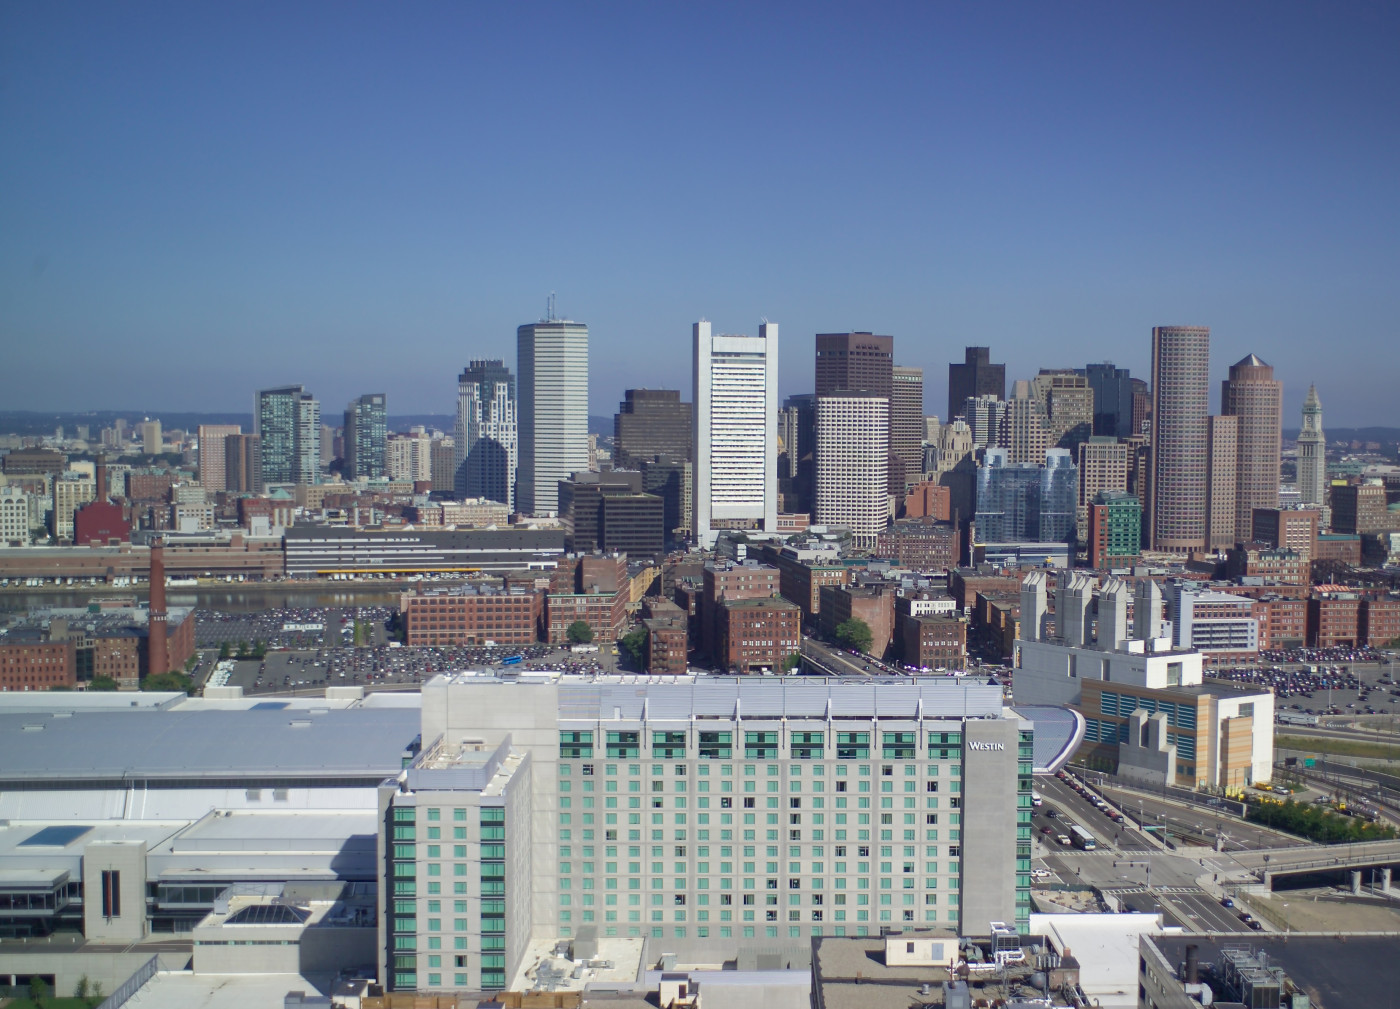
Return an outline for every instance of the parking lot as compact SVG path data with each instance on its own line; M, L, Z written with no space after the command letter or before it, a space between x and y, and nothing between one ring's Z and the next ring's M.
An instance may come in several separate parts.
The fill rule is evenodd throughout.
M1392 655L1369 651L1330 650L1310 653L1316 656L1355 655L1359 658L1285 665L1270 663L1208 671L1207 676L1232 682L1270 687L1275 693L1277 711L1320 716L1383 716L1400 714L1400 688ZM1297 653L1261 653L1266 656Z

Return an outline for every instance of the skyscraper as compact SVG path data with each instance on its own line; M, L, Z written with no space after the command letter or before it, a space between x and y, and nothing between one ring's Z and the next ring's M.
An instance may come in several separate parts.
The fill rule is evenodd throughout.
M232 492L259 494L263 492L261 449L261 437L255 434L249 435L234 434L225 436L221 441L224 458L223 462L224 490Z
M459 377L457 418L454 436L455 465L454 494L459 498L483 497L504 503L513 511L517 510L519 451L519 419L515 379L502 360L472 360ZM552 505L549 510L557 510L557 480Z
M871 392L823 394L817 398L815 472L815 520L822 525L844 526L852 530L856 547L870 549L876 546L878 535L887 528L889 517L887 479L890 402L888 398Z
M262 484L267 485L293 483L315 484L320 473L320 404L301 384L258 391L254 411L255 433L261 436Z
M1093 434L1097 436L1109 436L1124 438L1140 432L1133 429L1133 382L1128 369L1118 368L1108 362L1087 365L1083 373L1093 391Z
M923 369L915 367L895 366L892 371L892 381L890 401L890 488L893 493L903 495L909 484L918 480L922 473L922 444L925 431Z
M1297 441L1297 483L1301 504L1323 506L1327 504L1326 443L1323 427L1322 408L1315 387L1311 384L1302 410L1302 425Z
M615 469L635 469L643 462L661 454L680 461L688 460L692 447L692 404L681 402L678 390L628 389L614 419L614 435L613 464Z
M1213 550L1225 550L1233 547L1238 540L1250 538L1250 526L1241 527L1238 523L1238 417L1212 414L1207 418L1206 485L1206 546Z
M241 435L241 425L199 425L197 430L199 475L202 486L211 493L228 489L225 472L224 439L229 435Z
M991 364L989 347L966 347L964 363L949 363L949 377L948 416L950 420L959 414L965 401L970 398L986 395L994 395L1001 399L1006 399L1005 376L1005 364Z
M997 447L1006 415L1007 402L991 394L966 399L959 413L964 419L971 430L974 444L980 448Z
M379 479L386 475L387 407L385 394L366 394L350 402L345 411L343 435L344 447L345 476L350 479Z
M816 396L842 392L861 391L888 398L891 394L893 363L893 337L876 335L866 332L816 335Z
M1282 384L1274 379L1272 367L1252 353L1231 367L1228 378L1222 382L1221 413L1238 418L1237 476L1236 481L1236 533L1238 538L1248 540L1251 535L1253 509L1259 508L1277 508L1280 469Z
M726 528L777 530L777 423L778 325L763 322L757 337L742 335L711 335L710 323L702 320L693 326L694 482L692 531L700 547L712 548L719 530Z
M1046 452L1044 466L1031 463L1011 464L1004 448L987 449L983 466L977 470L977 483L975 523L979 543L1066 542L1075 534L1078 472L1067 449L1051 449Z
M516 511L524 514L541 515L558 512L558 484L576 472L589 470L588 420L589 334L586 324L552 318L517 328L519 387L519 445Z
M1206 543L1206 421L1209 403L1209 351L1210 331L1208 327L1155 327L1152 333L1152 430L1153 473L1149 485L1149 522L1151 547L1156 550L1180 553L1203 549Z

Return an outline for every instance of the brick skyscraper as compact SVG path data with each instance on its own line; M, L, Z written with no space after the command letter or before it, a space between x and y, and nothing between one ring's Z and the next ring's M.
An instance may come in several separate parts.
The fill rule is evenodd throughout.
M1253 509L1277 509L1280 466L1282 384L1274 379L1272 367L1252 354L1231 366L1228 378L1222 382L1221 414L1238 417L1238 431L1236 493L1236 536L1246 540L1251 534Z
M1207 418L1209 402L1209 353L1210 331L1208 327L1154 327L1152 334L1152 476L1149 487L1149 543L1153 550L1182 553L1205 548L1206 542L1207 502Z

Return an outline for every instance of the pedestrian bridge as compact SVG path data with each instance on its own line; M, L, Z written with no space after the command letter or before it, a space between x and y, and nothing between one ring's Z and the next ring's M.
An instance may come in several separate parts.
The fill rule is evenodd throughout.
M1235 853L1233 857L1238 864L1252 871L1261 882L1271 888L1275 879L1279 877L1350 871L1379 870L1382 874L1384 888L1389 886L1392 867L1400 868L1400 839L1328 846L1316 845L1298 848L1247 851Z

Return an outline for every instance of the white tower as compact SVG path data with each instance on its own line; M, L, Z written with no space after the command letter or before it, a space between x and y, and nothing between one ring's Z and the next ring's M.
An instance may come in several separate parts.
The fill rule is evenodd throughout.
M777 525L778 325L764 322L758 336L712 335L709 321L694 323L693 408L694 465L693 530L697 543L704 549L712 548L720 528L759 528L773 533Z
M574 473L589 470L588 429L588 329L585 324L552 318L518 328L519 409L518 414L519 459L516 509L523 514L546 515L558 512L558 484Z
M1321 507L1327 505L1326 443L1323 427L1321 403L1314 386L1310 386L1302 411L1302 425L1297 441L1297 483L1301 504Z
M851 529L857 548L874 549L879 534L887 528L890 510L887 488L889 419L890 409L889 400L881 395L852 393L817 396L815 454L815 519L819 524L843 526Z

